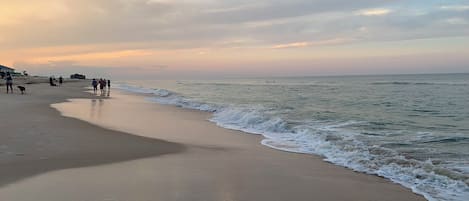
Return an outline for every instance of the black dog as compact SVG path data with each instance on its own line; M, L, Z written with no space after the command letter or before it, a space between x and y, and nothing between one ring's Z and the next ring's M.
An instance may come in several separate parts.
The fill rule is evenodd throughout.
M18 88L21 92L21 94L25 94L24 93L26 89L24 86L17 86Z

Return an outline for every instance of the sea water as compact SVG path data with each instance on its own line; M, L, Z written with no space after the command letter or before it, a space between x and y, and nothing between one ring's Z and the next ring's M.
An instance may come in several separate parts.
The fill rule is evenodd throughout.
M118 88L140 93L150 94L148 101L213 112L211 121L222 127L263 135L265 138L261 143L266 146L285 151L322 155L326 161L361 172L382 176L411 189L415 192L423 195L429 200L469 200L469 74L440 74L434 75L341 76L333 77L303 77L206 80L185 80L165 81L153 80L120 82Z

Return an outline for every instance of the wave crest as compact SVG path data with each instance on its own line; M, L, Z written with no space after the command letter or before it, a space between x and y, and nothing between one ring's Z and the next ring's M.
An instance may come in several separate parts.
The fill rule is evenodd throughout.
M466 200L469 195L469 177L450 170L439 167L430 160L422 161L407 158L392 149L375 145L371 146L362 142L356 137L361 135L345 129L347 126L364 123L352 121L326 123L322 122L306 122L302 124L291 125L282 118L268 114L268 108L250 106L246 107L227 105L222 105L198 102L173 92L162 89L150 89L131 86L118 87L128 91L155 95L147 100L163 104L175 105L180 107L212 112L214 116L209 120L224 128L243 131L249 133L260 134L265 137L261 143L266 146L285 151L320 155L327 161L337 165L347 167L355 171L382 176L411 189L416 193L423 195L428 200L438 200L459 201Z

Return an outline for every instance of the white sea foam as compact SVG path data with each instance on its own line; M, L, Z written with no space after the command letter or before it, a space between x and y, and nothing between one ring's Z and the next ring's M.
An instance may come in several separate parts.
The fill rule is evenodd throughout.
M118 84L114 87L116 88L136 93L148 94L152 94L157 96L160 97L166 97L172 94L171 93L171 92L167 90L161 89L153 89L137 86L122 84Z
M326 161L355 170L355 171L382 176L411 189L414 192L422 195L429 200L461 201L466 200L469 196L468 178L463 175L458 175L451 171L434 165L431 160L424 162L406 158L394 150L378 146L370 146L356 139L358 134L343 128L361 122L350 121L329 123L309 122L293 126L279 117L267 115L263 107L240 107L197 102L169 91L161 89L151 89L126 85L121 85L117 88L138 93L153 94L154 96L146 99L158 103L175 105L185 108L213 112L213 117L209 120L224 128L239 130L249 133L264 135L265 139L261 143L266 146L285 151L303 153L316 154L324 157Z

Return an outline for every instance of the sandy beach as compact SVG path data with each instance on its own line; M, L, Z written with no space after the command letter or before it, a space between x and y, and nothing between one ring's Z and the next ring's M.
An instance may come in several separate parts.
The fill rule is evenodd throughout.
M246 200L266 201L303 200L381 200L426 200L408 189L376 176L359 173L325 162L317 156L284 152L268 148L260 144L261 137L237 131L224 129L208 121L209 113L146 102L145 97L114 90L104 96L98 96L85 92L84 88L89 82L72 82L60 87L50 87L45 84L28 85L27 94L5 94L4 88L0 89L0 173L0 201L28 201L32 200L63 201L67 200L82 201L114 200L118 201L183 200L225 201Z

